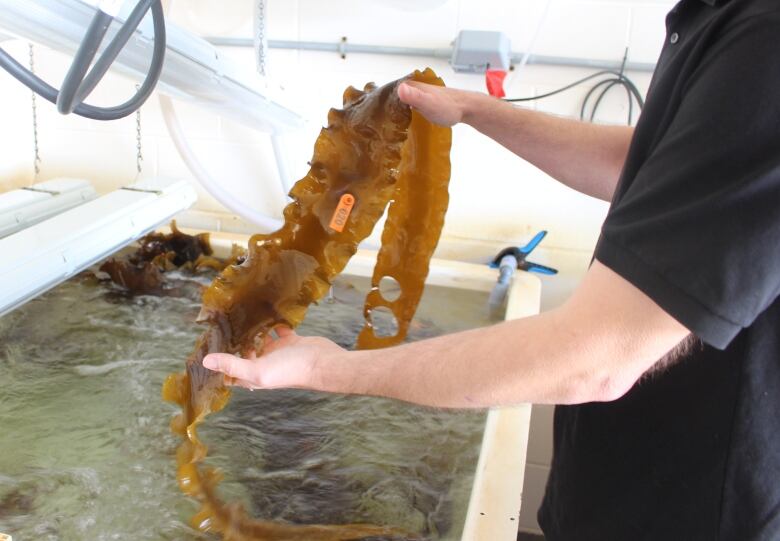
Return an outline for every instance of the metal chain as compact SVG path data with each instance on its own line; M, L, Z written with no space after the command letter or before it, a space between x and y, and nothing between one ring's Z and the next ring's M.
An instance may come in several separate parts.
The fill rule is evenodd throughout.
M40 172L40 165L41 163L38 132L37 104L36 93L31 91L32 107L32 124L33 132L34 154L34 178L36 180ZM31 42L29 45L29 62L30 72L34 74L35 73L34 52L34 47Z
M137 176L140 176L142 169L142 164L144 159L142 149L142 135L141 112L140 107L136 112L136 148L137 152L136 157L136 162ZM138 89L140 85L136 85L136 92Z
M256 30L255 36L257 40L257 68L259 73L264 76L266 75L266 49L267 49L265 41L265 21L266 17L265 8L265 0L255 0L257 8L256 11Z

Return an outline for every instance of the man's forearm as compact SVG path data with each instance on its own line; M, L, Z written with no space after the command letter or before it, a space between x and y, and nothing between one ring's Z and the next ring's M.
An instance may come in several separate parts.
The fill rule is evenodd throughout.
M383 396L436 407L479 407L509 405L525 402L566 404L613 400L623 395L646 371L690 334L687 328L669 315L641 291L596 260L579 288L563 306L537 316L507 322L487 328L464 332L381 350L348 352L328 339L316 337L302 337L283 327L277 328L278 340L266 340L263 357L244 359L228 354L210 354L204 360L204 367L227 374L233 383L250 388L302 388L332 392Z
M539 315L484 328L431 339L383 350L348 352L332 347L319 358L299 386L335 392L377 395L438 407L479 407L509 405L523 402L565 404L613 400L623 395L646 371L689 334L687 329L668 315L642 292L596 261L578 290L562 307Z
M522 402L547 403L576 403L604 399L592 369L584 363L566 359L565 348L560 347L560 334L557 347L552 348L554 330L560 323L558 313L549 312L539 316L431 339L382 350L348 352L323 356L317 363L314 378L317 387L327 391L345 392L388 397L435 407L469 408L516 404ZM568 350L572 357L578 353Z
M556 179L574 189L603 200L611 200L623 166L633 132L631 127L597 125L558 117L544 113L515 107L506 102L473 92L464 92L464 110L463 121L494 140Z

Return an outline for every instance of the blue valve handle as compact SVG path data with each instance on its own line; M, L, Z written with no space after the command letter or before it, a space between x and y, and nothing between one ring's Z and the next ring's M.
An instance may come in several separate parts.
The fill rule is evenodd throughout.
M519 248L520 252L526 255L530 254L541 242L547 234L547 230L543 230L536 234L532 240L523 247Z
M530 272L534 272L545 275L554 275L558 273L558 270L556 269L538 264L526 262L527 267L520 267Z
M509 247L501 251L496 257L490 265L491 268L498 268L503 257L507 255L511 255L515 257L517 261L517 268L519 269L546 275L554 275L558 273L556 269L535 263L526 260L527 256L540 244L547 234L547 231L543 230L538 233L523 247Z

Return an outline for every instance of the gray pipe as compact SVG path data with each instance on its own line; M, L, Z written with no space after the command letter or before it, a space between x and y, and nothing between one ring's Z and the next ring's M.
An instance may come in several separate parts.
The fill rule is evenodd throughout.
M488 312L490 317L495 320L499 320L503 319L504 308L511 283L517 268L518 262L514 255L508 254L501 259L499 266L499 277L490 294L488 301Z
M91 119L105 121L122 118L135 112L148 98L154 90L161 74L166 50L166 28L160 0L153 0L151 9L154 38L152 61L142 85L135 95L123 104L112 107L99 107L83 103L77 104L73 110L76 114ZM17 80L48 101L56 105L61 91L54 88L21 64L0 47L0 66ZM31 29L38 30L47 26L51 21L39 14L33 17L27 15L28 6L23 2L4 0L5 6L0 12L0 20L8 16L13 26L21 24L25 34L29 35ZM43 30L35 40L45 43L47 39L54 38L67 41L67 37ZM56 3L52 0L51 4L42 5L47 9L51 6L53 14L58 15L64 1L60 0ZM64 110L70 109L72 96L76 95L72 88L62 103ZM76 27L78 36L75 41L84 39L83 32ZM94 10L80 1L78 9ZM62 32L73 30L66 26ZM89 12L80 12L86 16ZM83 70L83 65L78 70ZM66 19L65 23L71 23Z
M114 19L112 16L98 9L95 14L75 55L57 96L56 105L58 112L66 115L72 113L77 104L76 100L79 88L90 67L93 60L99 49L105 35Z
M134 34L149 10L154 0L142 0L136 6L122 25L103 53L81 83L75 98L76 103L84 102L104 77L129 40Z
M354 44L343 41L334 43L326 42L282 40L268 40L269 48L331 52L343 55L354 53L388 55L418 56L432 58L449 59L452 55L452 49L401 47ZM536 55L531 55L528 60L528 64L576 67L594 69L620 70L622 61L615 61L554 56ZM207 41L216 46L245 47L254 47L254 41L248 38L206 37ZM628 71L638 71L653 72L656 64L650 63L628 62L624 68ZM523 53L512 53L511 59L514 64L518 62L523 58Z
M529 57L528 63L555 66L560 66L586 68L597 70L612 70L619 71L622 65L622 61L613 61L593 59L587 59L557 56L533 55ZM625 65L625 71L635 71L654 72L656 63L627 62ZM523 54L512 53L511 59L513 63L518 61L522 58Z

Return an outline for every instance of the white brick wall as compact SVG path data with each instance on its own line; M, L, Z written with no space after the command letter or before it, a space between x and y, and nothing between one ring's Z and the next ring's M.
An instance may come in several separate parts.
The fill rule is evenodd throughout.
M544 279L543 309L557 305L571 292L587 267L607 205L569 190L468 127L457 127L454 132L452 194L441 256L483 261L502 245L523 243L538 229L548 229L551 233L535 259L562 269L558 276ZM452 0L430 12L403 12L363 0L269 0L269 38L335 41L346 35L352 43L448 48L459 29L499 30L509 34L515 51L525 51L547 0ZM296 179L305 173L313 142L330 106L338 106L344 86L392 80L418 67L432 65L451 86L482 91L484 83L480 76L453 74L445 62L416 58L351 55L344 61L337 54L273 50L268 63L272 77L285 88L289 102L312 121L306 131L288 140ZM538 54L619 60L628 46L632 62L654 62L664 37L664 18L674 0L554 0L534 52ZM105 124L58 115L51 104L39 102L42 179L63 175L89 177L104 192L132 181L135 176L135 126L133 118ZM284 202L268 137L189 106L180 105L181 119L194 149L218 180L241 191L243 199L263 212L278 214ZM3 120L0 132L0 190L33 181L29 92L0 72L0 116ZM251 0L188 0L178 2L172 18L203 33L249 37ZM551 457L551 407L534 408L521 528L535 530L535 516ZM155 99L143 108L144 175L190 177L166 134ZM512 96L540 94L588 74L589 70L532 66L508 76L507 93ZM576 115L587 86L537 103L539 109L562 115ZM58 86L69 60L54 52L37 48L38 72ZM97 103L115 103L131 94L134 85L114 75L102 84L92 100ZM625 97L616 91L605 102L598 121L622 123L626 115ZM248 50L225 49L249 70L254 69L253 54ZM9 42L2 45L26 62L27 44ZM221 207L200 189L202 209L215 210ZM644 91L649 82L648 74L630 74Z

